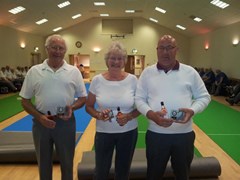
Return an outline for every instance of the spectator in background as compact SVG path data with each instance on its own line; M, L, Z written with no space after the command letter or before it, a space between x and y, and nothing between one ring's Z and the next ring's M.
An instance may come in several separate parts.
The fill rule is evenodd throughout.
M7 79L9 79L11 82L10 78L11 80L12 73L10 69L10 66L7 65L5 68L5 72L4 73Z
M15 86L15 88L16 86L18 90L20 90L23 83L24 79L17 76L14 69L12 68L10 69L11 73L11 78L10 76L11 80L11 83L12 81Z
M204 77L203 76L205 73L204 68L199 68L199 72L198 70L200 77Z
M24 79L24 77L20 66L17 66L15 70L15 73L18 78L20 78Z
M19 67L21 68L20 71L21 69L21 73L23 77L24 79L26 75L27 74L24 67Z
M80 64L79 67L79 69L81 73L83 78L84 78L85 69L83 64Z
M215 81L212 85L211 92L211 94L215 96L224 95L226 94L225 91L226 86L230 85L229 84L229 79L226 74L219 69L216 69L216 74Z
M6 87L10 90L8 91L15 92L18 90L17 87L15 87L13 83L7 78L5 74L6 68L4 67L2 67L0 73L0 86L5 87Z
M211 90L212 86L215 81L215 75L211 68L207 68L205 71L205 73L202 77L202 78L207 89L210 94Z
M240 83L236 84L233 88L232 93L230 96L231 97L226 98L226 100L231 106L235 104L238 104L240 101Z

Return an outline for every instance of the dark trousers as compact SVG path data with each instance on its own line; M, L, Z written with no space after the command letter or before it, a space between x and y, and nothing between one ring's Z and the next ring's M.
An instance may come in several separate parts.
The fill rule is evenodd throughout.
M75 142L76 126L75 119L73 116L70 120L66 121L59 119L56 120L57 123L55 129L50 129L45 127L40 124L37 120L33 119L33 128L32 128L34 143L36 151L37 159L38 163L40 180L52 180L52 172L53 150L53 145L55 145L56 151L60 162L61 170L62 180L73 180L73 161L75 149Z
M163 178L166 167L169 160L170 159L174 174L175 174L176 180L185 180L189 179L189 173L190 167L194 154L194 146L195 134L193 131L189 133L181 134L162 134L153 132L148 130L146 134L146 146L147 168L147 180L159 180Z
M94 179L99 180L104 180L108 179L109 171L111 167L114 148L116 153L115 158L115 175L114 179L117 180L125 180L129 179L129 173L133 155L137 139L138 134L137 129L135 129L130 131L122 133L103 133L97 132L95 136L95 147L96 159L95 175Z

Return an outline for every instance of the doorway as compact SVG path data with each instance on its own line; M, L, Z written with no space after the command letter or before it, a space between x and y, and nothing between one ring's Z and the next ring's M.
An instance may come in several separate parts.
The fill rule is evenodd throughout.
M30 62L31 66L42 63L41 56L41 54L40 53L36 53L32 52L31 55L31 64Z
M145 60L145 55L128 55L127 62L125 67L125 71L132 74L137 75L135 76L139 77L144 68Z
M86 54L82 54L78 53L79 54L69 54L69 64L73 65L79 68L79 71L82 67L79 65L83 65L84 69L83 75L82 73L84 79L86 79L90 78L90 55Z

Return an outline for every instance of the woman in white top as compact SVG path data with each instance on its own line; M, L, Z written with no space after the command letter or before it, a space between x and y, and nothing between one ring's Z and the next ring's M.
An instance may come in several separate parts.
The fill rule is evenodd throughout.
M119 42L114 42L110 47L108 51L105 55L105 59L108 71L95 76L92 81L89 90L88 98L86 104L86 111L96 119L95 151L96 157L95 179L108 179L109 172L112 162L112 158L114 150L116 154L115 159L115 180L119 179L123 180L128 179L132 159L137 139L137 120L136 118L139 114L135 107L134 100L137 83L137 79L135 75L130 74L121 70L124 68L127 61L127 52Z

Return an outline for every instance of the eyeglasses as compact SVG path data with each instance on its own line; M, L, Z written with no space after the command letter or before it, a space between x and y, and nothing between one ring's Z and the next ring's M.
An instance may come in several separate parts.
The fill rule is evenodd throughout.
M67 49L65 47L57 46L49 46L52 50L57 51L63 52Z
M156 50L162 51L166 50L167 52L172 50L177 46L169 46L163 47L165 46L160 46L156 48L158 49Z

